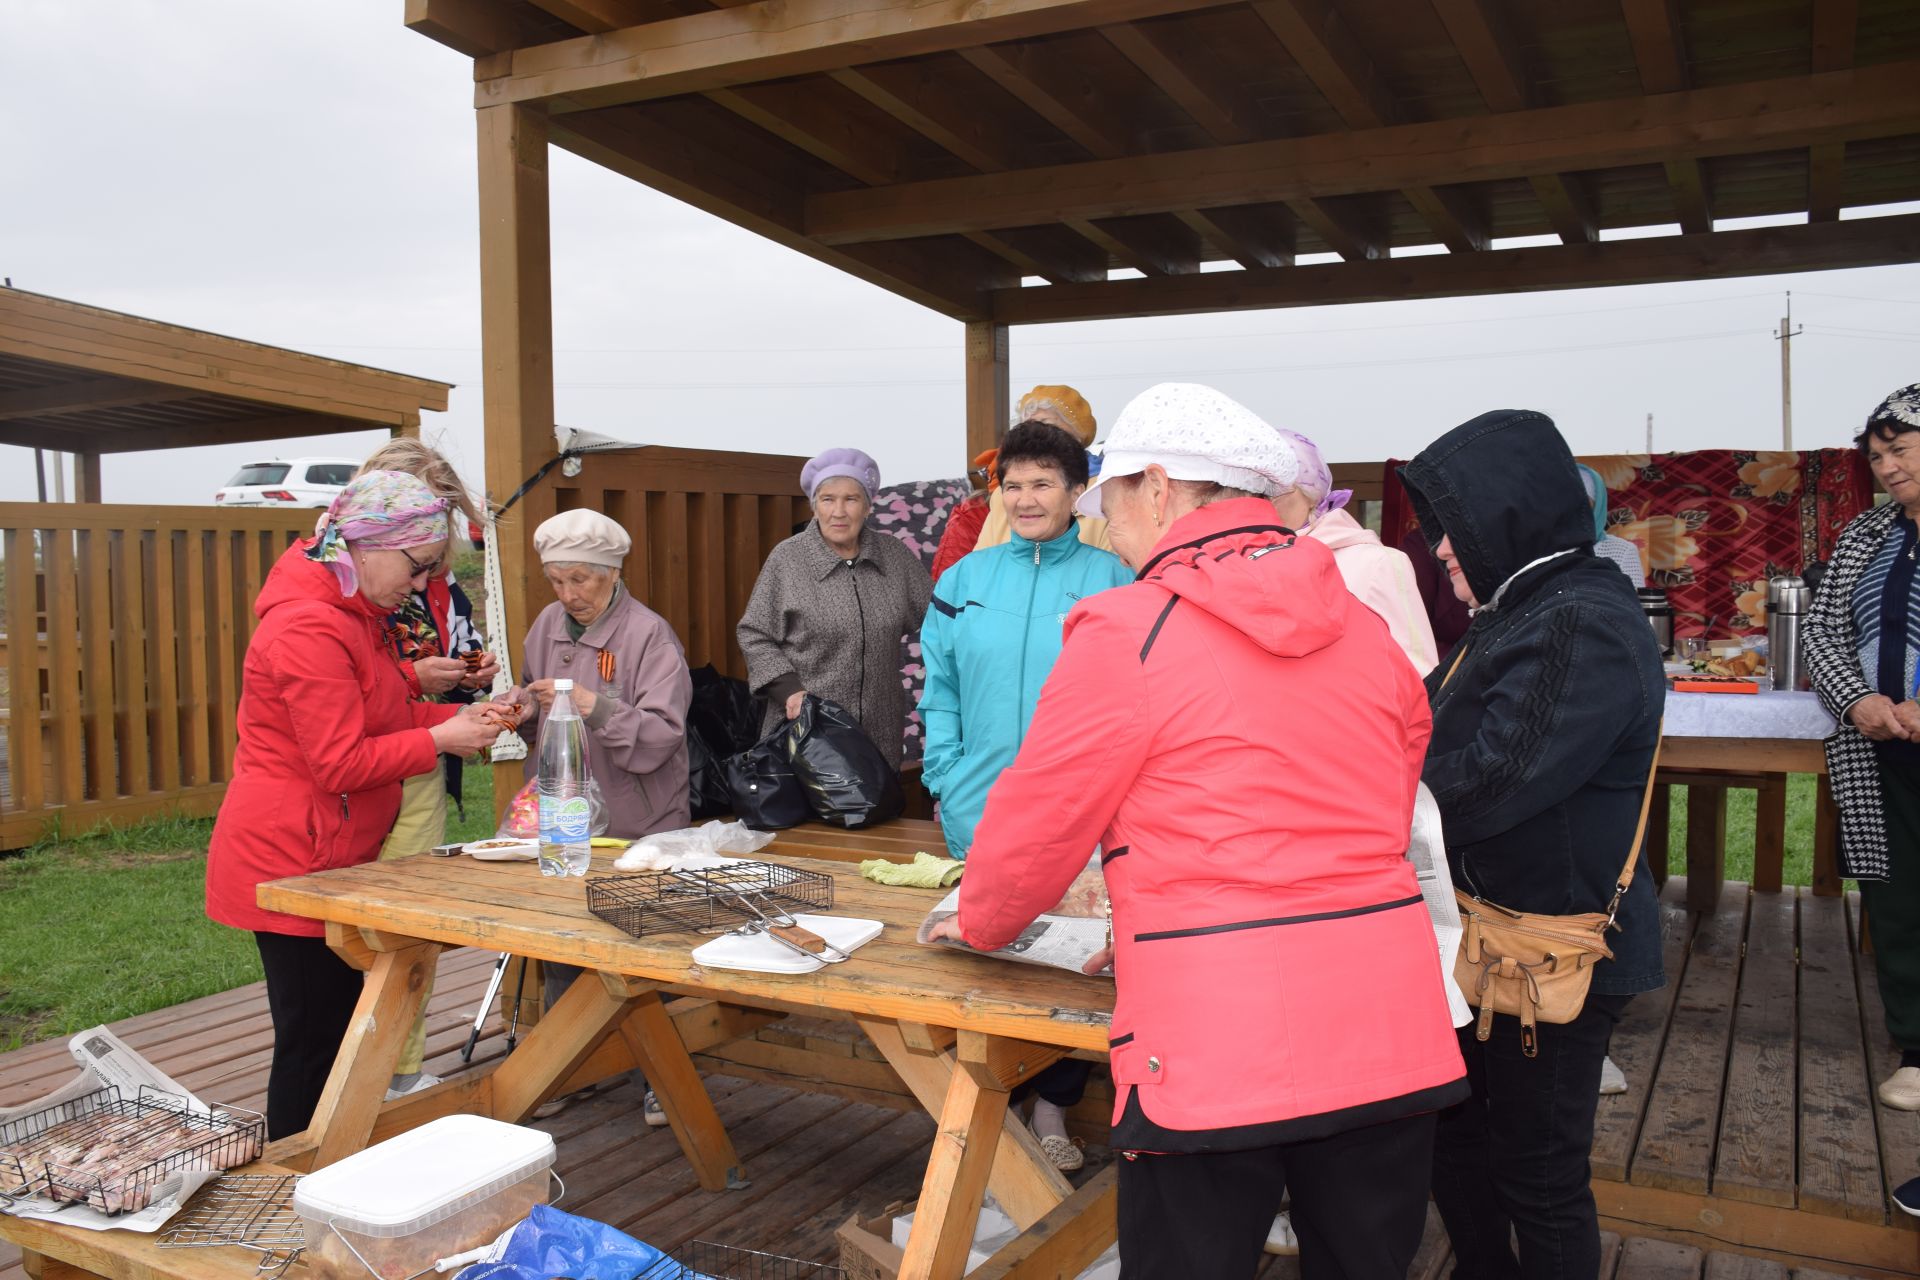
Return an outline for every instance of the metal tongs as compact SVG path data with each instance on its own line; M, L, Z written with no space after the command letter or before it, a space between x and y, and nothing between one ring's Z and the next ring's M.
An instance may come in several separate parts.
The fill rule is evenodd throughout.
M841 963L851 958L849 953L799 924L793 916L767 900L762 892L729 885L723 877L709 877L697 871L675 871L670 874L716 899L729 899L754 918L730 932L740 936L763 934L804 957L827 963ZM756 903L755 898L767 903L767 909ZM818 943L816 950L807 943Z

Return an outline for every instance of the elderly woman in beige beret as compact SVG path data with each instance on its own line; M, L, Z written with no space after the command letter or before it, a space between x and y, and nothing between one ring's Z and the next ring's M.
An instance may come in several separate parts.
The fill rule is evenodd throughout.
M574 701L587 726L590 767L607 809L609 834L632 838L689 825L688 762L685 734L692 687L683 649L670 624L627 592L620 572L632 540L618 523L599 512L577 509L556 515L535 529L534 546L556 600L538 615L526 636L520 684L508 697L534 707L520 731L536 741L540 717L553 705L555 679L572 679ZM529 755L529 777L536 763Z

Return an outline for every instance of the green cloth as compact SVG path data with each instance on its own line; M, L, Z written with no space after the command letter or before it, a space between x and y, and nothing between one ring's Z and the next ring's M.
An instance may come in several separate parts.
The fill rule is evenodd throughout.
M1881 760L1880 767L1888 836L1889 879L1860 881L1888 1034L1903 1051L1920 1050L1920 770L1906 764Z
M916 853L912 864L900 864L881 859L868 860L860 863L862 877L881 884L936 889L948 888L958 882L965 868L964 862L948 857L936 856L923 851Z

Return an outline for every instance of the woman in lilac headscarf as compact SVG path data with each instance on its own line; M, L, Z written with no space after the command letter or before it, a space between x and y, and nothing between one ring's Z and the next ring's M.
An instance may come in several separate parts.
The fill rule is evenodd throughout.
M1300 466L1293 488L1275 496L1274 503L1281 522L1329 546L1348 589L1386 622L1394 639L1422 676L1436 665L1438 657L1433 631L1428 619L1409 556L1398 550L1384 546L1377 534L1361 525L1345 508L1352 495L1351 490L1334 490L1331 472L1313 441L1295 432L1280 430L1291 446Z
M895 769L902 759L908 704L902 675L903 641L918 630L933 593L929 573L914 554L896 538L868 527L868 516L881 480L875 460L857 449L843 448L822 452L803 467L800 486L813 505L814 518L803 530L776 546L767 559L736 632L754 691L768 698L767 730L798 714L802 696L809 691L846 707Z

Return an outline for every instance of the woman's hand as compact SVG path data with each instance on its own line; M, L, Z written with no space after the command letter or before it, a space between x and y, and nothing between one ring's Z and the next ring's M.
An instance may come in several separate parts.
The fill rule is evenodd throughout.
M467 673L465 663L458 659L441 657L426 657L415 660L412 665L423 693L431 695L449 692L458 686Z
M1848 713L1848 718L1863 735L1874 741L1909 740L1916 736L1901 720L1891 699L1883 695L1873 694L1855 703Z
M491 653L487 653L478 667L470 672L463 675L460 683L462 687L478 690L490 687L500 670L499 662Z
M787 700L785 706L786 718L790 720L797 719L806 696L806 691L802 690L791 695Z
M483 721L472 706L429 730L440 753L469 757L494 743L501 730L499 724Z
M1920 741L1920 702L1910 699L1894 705L1893 712L1897 720L1906 731L1909 740Z
M1114 957L1114 948L1110 944L1088 959L1082 966L1082 972L1089 975L1099 975L1111 965Z
M590 715L597 703L598 695L583 688L576 684L572 691L573 702L580 715L584 718Z
M531 682L526 690L538 701L543 715L550 713L555 696L554 679L545 679ZM573 703L583 718L589 714L597 702L597 695L583 689L577 683L573 689Z
M956 916L950 916L936 923L929 931L927 939L929 943L945 940L950 940L969 946L959 929Z

